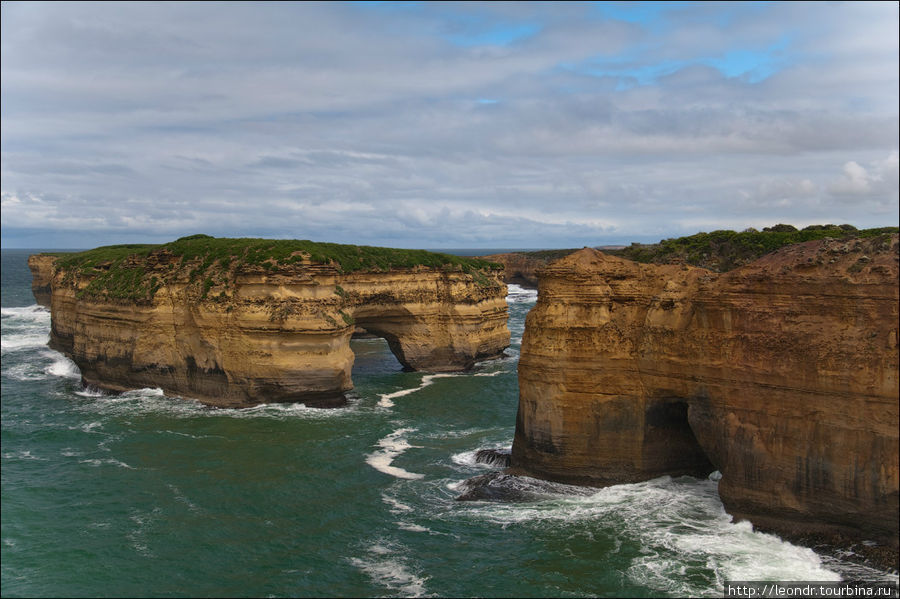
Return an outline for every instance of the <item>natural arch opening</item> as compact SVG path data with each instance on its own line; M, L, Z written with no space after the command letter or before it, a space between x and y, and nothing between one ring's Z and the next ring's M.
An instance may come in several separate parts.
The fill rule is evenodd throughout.
M350 342L350 349L354 355L354 359L351 374L351 378L374 376L387 373L398 372L404 369L391 351L387 342L384 338L373 335L352 338Z
M386 344L391 353L403 370L414 370L406 356L401 338L404 333L408 333L414 324L414 316L404 308L396 306L385 307L359 306L353 314L355 328L351 338L354 342L350 345L357 359L364 357L367 364L373 361L380 363L386 370L390 370L389 366L390 362L377 357L378 353L383 354L383 345L378 343L377 338ZM365 351L357 353L357 349Z
M642 459L645 469L675 476L686 475L704 478L716 469L699 443L689 422L689 405L687 399L676 397L648 399L645 408L642 450Z

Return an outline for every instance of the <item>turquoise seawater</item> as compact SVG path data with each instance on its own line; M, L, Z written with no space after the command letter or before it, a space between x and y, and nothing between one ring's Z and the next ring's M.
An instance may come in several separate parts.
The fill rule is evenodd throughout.
M718 499L715 479L667 478L598 490L520 481L540 492L543 500L514 504L454 501L460 481L492 469L473 460L477 449L511 445L517 402L517 359L525 315L537 298L535 292L512 287L508 298L513 342L505 359L481 364L472 373L448 375L403 372L383 340L353 340L355 389L346 408L322 411L299 405L268 405L242 410L213 409L148 388L113 396L82 388L76 365L47 347L50 312L33 304L26 250L2 251L2 596L719 596L726 579L829 580L891 576L830 558L752 530L748 523L732 523Z

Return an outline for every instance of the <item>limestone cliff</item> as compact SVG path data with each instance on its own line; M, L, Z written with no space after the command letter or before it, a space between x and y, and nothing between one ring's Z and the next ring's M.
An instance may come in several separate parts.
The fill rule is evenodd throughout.
M723 275L692 266L640 264L585 248L541 270L538 305L528 314L519 367L520 400L511 465L532 474L552 479L600 485L643 480L663 474L722 472L719 492L728 512L762 527L790 535L821 535L873 540L896 549L898 540L898 235L867 239L814 241L790 246Z
M314 256L320 247L308 244L279 258L260 258L261 252L238 243L234 248L206 239L117 252L107 260L100 251L92 258L34 256L30 261L36 283L50 280L52 322L51 345L72 358L81 370L84 383L113 391L151 386L218 406L240 407L265 402L301 401L311 405L330 406L344 403L343 393L352 388L351 372L353 357L348 340L359 327L385 338L402 365L412 369L435 371L463 370L478 361L500 355L509 342L505 289L493 267L423 254L412 255L436 265L397 265L381 248L362 248L358 256L349 246L328 245L327 250L343 253L343 263ZM360 255L381 262L381 268L360 262Z
M56 257L48 255L31 255L28 260L28 266L32 273L32 292L38 305L49 308L51 301L51 285Z
M537 276L537 271L547 265L549 261L547 258L533 256L523 252L506 253L483 256L483 259L502 264L504 268L503 280L507 283L517 284L529 288L537 288L538 283Z

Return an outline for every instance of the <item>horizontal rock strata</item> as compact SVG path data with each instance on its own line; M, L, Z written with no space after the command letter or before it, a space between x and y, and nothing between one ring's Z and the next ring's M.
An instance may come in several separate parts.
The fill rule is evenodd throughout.
M722 472L719 491L728 513L790 536L817 535L875 541L897 549L898 538L898 235L868 239L815 241L787 247L724 275L685 265L642 265L585 248L541 270L538 305L528 314L519 367L520 398L512 456L512 467L530 474L560 481L601 485L644 480L664 474Z
M162 250L132 258L127 266L155 285L152 294L135 298L111 297L109 293L87 293L107 264L77 271L60 267L56 258L37 255L28 260L34 274L36 299L49 303L52 313L51 346L71 357L81 370L84 384L115 391L156 386L167 392L197 399L215 406L241 407L261 403L298 401L321 407L343 404L345 392L352 388L351 371L354 358L348 341L359 328L385 338L402 365L414 370L447 371L468 369L477 361L499 356L509 342L505 288L495 273L420 267L344 272L335 265L304 262L276 266L232 265L227 272L209 274L206 282L192 274L191 264Z
M516 284L528 288L537 288L538 284L537 271L548 264L548 260L519 252L484 255L483 259L502 264L504 268L503 280L507 283Z
M49 308L51 304L51 284L54 272L55 257L48 255L31 255L28 260L28 264L32 274L32 292L38 305Z

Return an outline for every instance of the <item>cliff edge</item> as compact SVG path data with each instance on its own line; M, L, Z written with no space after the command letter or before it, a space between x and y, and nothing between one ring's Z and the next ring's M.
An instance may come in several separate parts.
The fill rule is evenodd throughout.
M348 341L358 329L385 338L401 365L410 369L436 371L465 370L478 361L499 356L508 344L506 288L499 280L499 265L428 252L296 241L212 238L200 235L159 246L110 246L76 254L40 255L29 258L37 301L52 308L51 346L65 353L80 367L84 384L115 391L152 386L217 406L240 407L263 403L296 401L323 407L343 404L345 392L352 388L351 374L353 355Z
M828 239L789 246L722 275L695 266L641 264L585 248L541 270L538 302L528 315L519 366L520 399L511 461L514 468L542 478L599 485L639 481L665 474L704 474L720 470L719 493L729 514L788 536L875 541L896 551L898 543L898 253L898 234L886 234L866 239Z

